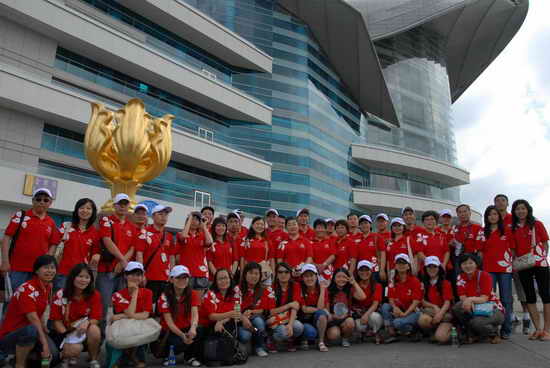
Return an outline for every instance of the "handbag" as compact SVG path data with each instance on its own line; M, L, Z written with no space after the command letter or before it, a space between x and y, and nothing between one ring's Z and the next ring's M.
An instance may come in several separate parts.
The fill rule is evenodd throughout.
M410 237L407 237L407 250L409 258L411 262L411 272L413 276L417 276L418 274L418 270L416 261L413 255L412 250L410 244Z
M25 212L27 212L23 209L20 211L21 213L20 221L15 233L14 234L11 239L9 249L8 257L11 258L11 257L16 245L16 242L20 233L23 221L25 217Z
M237 335L238 327L236 322L234 322L234 327L232 333L226 329L225 324L222 332L213 334L206 338L203 347L203 354L206 366L237 365L245 364L248 359L248 351L246 346L239 342Z
M491 317L494 313L495 307L496 309L496 305L493 301L488 301L488 302L477 304L473 304L472 309L472 313L474 317ZM477 293L480 294L480 281L481 271L478 271L477 284Z
M106 336L107 343L114 348L122 350L134 347L145 345L157 340L161 331L161 326L157 321L152 318L149 318L144 320L128 319L122 319L115 321L107 327Z
M109 251L104 242L102 238L100 240L100 261L106 263L110 263L114 261L115 260L115 256ZM114 224L110 221L112 220L107 220L111 222L111 239L116 245L115 239L115 235Z
M63 235L62 239L60 243L56 248L54 256L55 257L58 264L59 264L63 256L65 242L69 240L69 230L71 229L72 223L70 222L64 222L62 226L63 226Z
M535 225L531 232L531 248L530 252L523 255L514 259L513 264L513 269L516 271L522 271L534 267L536 263L536 259L533 251L536 246L536 242Z

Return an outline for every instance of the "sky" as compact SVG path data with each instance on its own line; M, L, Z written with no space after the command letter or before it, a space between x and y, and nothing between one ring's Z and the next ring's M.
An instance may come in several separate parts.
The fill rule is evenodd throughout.
M462 202L468 203L481 213L491 204L495 193L505 193L510 199L510 211L513 200L522 198L528 200L533 207L535 216L546 224L550 232L550 20L550 0L530 0L530 7L526 20L515 37L504 50L458 100L453 106L453 112L459 164L470 171L470 184L462 187L461 192Z

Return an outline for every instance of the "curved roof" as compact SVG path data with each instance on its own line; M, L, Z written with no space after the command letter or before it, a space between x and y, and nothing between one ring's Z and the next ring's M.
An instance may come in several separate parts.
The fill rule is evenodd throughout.
M432 28L447 37L446 61L453 103L500 53L516 34L525 19L529 4L528 0L357 0L318 0L314 1L286 0L278 0L283 6L307 23L339 75L361 108L387 121L398 125L398 121L373 43L373 41L389 37L421 25Z

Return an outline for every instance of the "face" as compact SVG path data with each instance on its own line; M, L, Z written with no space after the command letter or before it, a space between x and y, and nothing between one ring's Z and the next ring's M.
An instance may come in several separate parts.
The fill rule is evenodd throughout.
M265 228L265 224L263 220L261 219L253 223L252 227L256 233L256 234L260 234L264 232Z
M286 227L287 231L290 235L294 235L298 234L299 230L298 222L295 220L291 220L287 222Z
M516 205L515 214L520 220L522 220L526 219L528 214L528 210L526 206L522 203L517 206Z
M403 214L403 219L407 225L411 225L416 223L416 217L414 212L412 211L405 211Z
M278 217L275 213L271 212L266 216L266 221L269 227L274 227L277 225L277 221Z
M440 222L441 224L446 226L450 225L452 221L452 217L447 215L445 215L440 217Z
M489 224L498 224L499 218L500 218L499 213L495 210L491 210L488 215L488 220Z
M229 288L231 281L229 273L226 271L222 271L217 273L216 282L218 289L222 290L226 290Z
M477 264L471 259L469 259L465 261L460 265L463 272L467 273L465 274L470 274L474 273L477 269Z
M153 221L155 225L160 226L165 226L168 221L169 215L168 213L164 211L161 211L154 214L153 215Z
M229 232L235 233L240 231L240 223L238 219L233 217L234 218L230 218L227 223L227 228Z
M297 217L298 221L298 224L303 226L309 224L309 214L305 212L303 212Z
M424 219L423 223L426 229L432 231L434 230L437 224L435 217L431 216L429 216Z
M334 233L335 229L335 224L333 222L329 222L328 224L327 222L327 233L331 234Z
M465 206L462 206L457 209L457 215L458 217L461 222L468 222L470 219L471 213L469 208Z
M214 214L210 209L206 209L201 212L202 216L206 217L208 219L208 223L211 223L213 218Z
M41 267L36 271L36 276L37 274L38 278L44 282L52 282L55 277L56 273L56 268L55 264L51 264L45 265Z
M170 278L170 282L174 285L175 288L182 289L186 289L189 284L189 276L185 274L175 278Z
M190 228L195 229L197 229L200 225L201 220L196 216L192 215L190 218L191 223L190 224Z
M376 221L377 226L377 230L380 232L382 232L386 231L388 225L388 221L387 221L383 218L378 218Z
M77 276L74 280L74 287L80 290L85 290L89 285L91 281L91 277L87 270L82 270Z
M126 279L128 283L135 283L139 285L143 280L143 273L141 272L135 272L125 275Z
M406 272L410 269L410 265L405 261L401 260L398 260L395 264L397 272Z
M260 281L261 273L260 275L260 270L256 269L252 269L247 272L245 276L245 279L248 285L253 286L254 286Z
M280 217L278 217L276 221L277 225L277 228L280 229L284 229L285 227L285 219Z
M37 213L43 213L47 211L50 207L52 203L52 199L47 195L43 194L39 194L34 197L32 201L33 205L33 210Z
M358 217L355 215L351 215L353 216L349 216L348 220L347 218L348 226L354 228L358 226Z
M439 267L435 265L434 265L430 265L426 267L427 274L432 278L435 278L437 275L438 277Z
M302 276L304 283L307 287L313 287L316 285L317 281L317 276L314 272L308 271L306 271Z
M78 215L80 219L86 221L90 219L92 215L93 211L93 209L90 203L88 202L78 208Z
M371 276L372 272L371 272L370 268L366 267L360 267L362 268L358 269L358 275L360 280L369 280Z
M134 223L139 226L145 225L147 222L147 212L145 209L141 208L140 208L136 211L135 211L132 217Z
M130 202L126 200L122 200L115 204L114 203L115 214L120 217L123 217L127 215L129 210Z
M499 211L506 211L509 204L507 199L503 197L497 197L494 201L494 205L496 206Z
M327 232L326 227L321 224L319 224L314 228L317 237L320 238L321 238L325 237Z
M402 224L398 223L394 223L392 226L392 231L397 235L402 235L404 230L404 228Z
M341 225L336 226L335 229L337 235L341 237L346 235L347 233L347 228L343 225L339 224Z
M345 286L348 282L348 278L346 274L343 272L338 272L334 277L334 281L337 287L341 288Z
M291 275L289 270L283 267L279 267L277 270L277 277L279 281L284 282L288 282L290 279Z
M359 226L362 232L367 233L371 231L371 223L368 221L362 221Z
M225 233L227 228L226 224L222 223L217 223L215 229L215 234L218 236L223 236Z

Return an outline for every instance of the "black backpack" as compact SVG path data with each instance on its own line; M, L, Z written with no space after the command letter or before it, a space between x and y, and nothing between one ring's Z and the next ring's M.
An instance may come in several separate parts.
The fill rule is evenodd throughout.
M216 333L207 337L204 343L204 350L203 350L205 365L210 366L240 365L246 363L248 358L248 351L245 345L239 342L237 335L237 324L230 321L224 325L224 330L220 333ZM231 331L228 331L228 326Z

